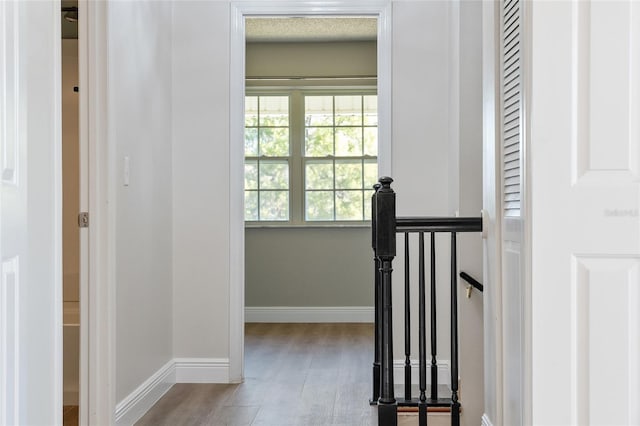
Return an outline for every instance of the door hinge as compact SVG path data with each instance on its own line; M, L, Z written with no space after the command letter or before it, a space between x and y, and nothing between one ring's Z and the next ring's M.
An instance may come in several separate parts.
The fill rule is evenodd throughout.
M89 226L89 213L87 212L80 212L78 216L78 226L81 228L88 228Z

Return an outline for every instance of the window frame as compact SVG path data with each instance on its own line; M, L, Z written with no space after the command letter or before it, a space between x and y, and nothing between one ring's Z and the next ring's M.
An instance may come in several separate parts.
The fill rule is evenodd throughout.
M285 228L366 227L370 226L371 220L337 220L309 221L305 219L305 197L306 193L304 168L307 161L329 158L334 162L342 160L354 159L363 161L374 160L379 170L379 124L375 125L378 132L378 156L365 155L354 157L333 156L327 157L303 157L303 150L305 135L305 119L304 97L317 95L324 96L342 96L355 95L359 96L374 95L378 96L377 87L373 85L365 86L310 86L246 87L245 98L249 96L289 96L289 157L286 158L289 163L289 221L257 220L244 220L246 228ZM266 157L275 160L284 160L285 157ZM335 184L331 191L336 193ZM253 158L245 155L244 159Z

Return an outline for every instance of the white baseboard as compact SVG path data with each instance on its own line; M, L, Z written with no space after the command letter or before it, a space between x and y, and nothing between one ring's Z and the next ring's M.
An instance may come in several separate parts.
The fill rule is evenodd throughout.
M486 413L482 415L481 422L481 426L493 426L493 424Z
M245 307L245 322L270 323L370 323L374 322L374 308L357 306L353 307L344 307Z
M146 380L135 390L116 405L116 411L115 418L117 426L125 426L132 425L144 415L171 387L175 382L175 375L174 360L171 360Z
M175 358L175 383L229 383L229 358L222 359L214 358Z
M450 369L450 360L438 360L438 385L447 385L449 388L451 384ZM396 359L393 363L394 369L394 384L405 384L405 374L404 370L405 366L405 361L401 359L400 360ZM419 361L415 360L411 360L411 380L413 384L419 384ZM427 379L427 384L431 384L430 360L428 360L426 379Z
M116 405L116 426L127 426L132 425L142 417L175 383L229 383L229 360L213 358L177 358L171 360L152 375L130 394Z

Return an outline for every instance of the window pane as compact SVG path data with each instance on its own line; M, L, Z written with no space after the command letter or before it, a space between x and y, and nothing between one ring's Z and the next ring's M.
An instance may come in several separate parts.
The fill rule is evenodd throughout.
M245 220L259 220L258 213L258 191L245 191Z
M260 111L259 122L260 126L289 126L289 101L287 96L260 96Z
M363 192L359 190L357 191L336 191L336 220L363 220Z
M258 128L245 128L245 156L258 156Z
M244 188L247 189L258 189L258 167L256 161L246 161L244 168L244 177L245 175Z
M333 191L306 191L305 214L306 220L311 221L327 220L331 221L334 220L334 216Z
M288 191L261 191L260 196L260 220L286 221L289 220L289 195Z
M287 162L272 162L260 161L260 189L288 189L289 185L289 168Z
M364 155L377 156L377 152L378 144L377 145L378 130L375 126L370 128L364 128Z
M379 178L378 173L378 168L376 160L366 160L364 166L364 188L368 190L372 188L378 181Z
M305 126L333 126L333 96L305 96Z
M258 96L247 96L245 99L245 126L257 126L258 122Z
M353 125L358 126L362 125L362 96L335 96L335 126L346 125Z
M333 179L333 165L332 161L319 162L316 161L312 162L307 162L305 168L305 189L333 189L334 180Z
M373 190L369 191L365 191L364 194L364 220L371 220L372 208L371 202L371 198L373 194Z
M289 128L260 128L260 155L269 156L278 156L285 157L289 155Z
M335 169L336 179L336 189L362 189L363 185L362 170L362 161L336 161Z
M364 116L364 125L371 125L378 126L377 101L377 95L369 95L363 97L364 111L363 110Z
M342 128L336 128L335 136L336 156L362 156L362 128Z
M305 131L305 156L312 157L324 157L329 155L333 155L333 128L307 128Z

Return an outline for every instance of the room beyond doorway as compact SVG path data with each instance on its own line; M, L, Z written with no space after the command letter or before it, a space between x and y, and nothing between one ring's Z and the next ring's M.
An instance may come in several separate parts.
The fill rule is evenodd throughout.
M231 244L230 251L233 260L231 266L231 293L230 328L231 332L230 363L230 374L232 381L242 377L242 350L243 344L242 333L244 320L245 280L244 247L245 237L244 210L241 196L244 192L244 125L245 63L247 47L245 37L245 21L247 17L285 16L301 18L306 17L333 16L362 16L377 18L377 68L378 124L378 173L390 173L390 104L391 50L390 5L372 4L363 3L355 7L317 6L312 7L293 2L279 5L255 5L251 6L232 4L232 20L235 29L232 33L231 129L231 146L230 159L232 179L231 190L232 201L231 206Z

